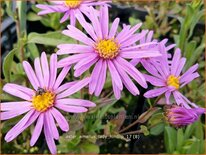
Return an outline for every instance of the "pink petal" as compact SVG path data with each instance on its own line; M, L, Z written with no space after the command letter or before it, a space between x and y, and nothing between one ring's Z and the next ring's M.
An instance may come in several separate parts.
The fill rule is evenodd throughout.
M72 81L74 82L69 82L62 85L56 90L55 91L56 94L62 93L61 92L66 90L67 89L68 89L72 86L78 82L76 81Z
M44 119L44 115L42 114L41 113L37 121L35 128L34 128L30 142L30 146L34 146L34 145L38 139L41 133L43 127Z
M112 80L115 82L117 87L121 90L123 89L123 86L122 81L119 75L119 74L116 69L112 61L109 60L107 61L109 70L111 75Z
M70 10L69 10L67 11L66 11L62 18L61 17L60 23L62 23L66 21L70 16Z
M193 73L197 70L199 65L197 64L194 65L187 70L180 78L180 81L189 75Z
M34 62L35 72L35 73L37 77L41 88L45 87L44 86L44 80L42 71L42 67L40 63L40 59L38 58L36 58Z
M87 34L85 34L78 29L71 25L69 25L67 26L69 30L66 30L62 31L63 34L75 39L87 45L92 46L94 45L94 41L90 39L90 38L85 35Z
M19 108L20 107L30 106L33 104L30 102L24 101L21 101L17 102L6 102L0 103L0 107L1 111L11 111Z
M100 74L102 76L99 77L95 91L95 95L98 96L99 96L104 86L106 80L107 68L107 63L108 62L104 61L102 63L102 68Z
M147 88L147 84L145 79L143 75L131 64L125 60L119 57L116 59L119 65L122 66L122 67L124 70L125 71L140 84L143 88Z
M50 112L51 112L56 121L61 129L66 132L69 131L69 125L67 121L63 115L55 108L53 107Z
M92 94L93 94L96 88L97 84L100 74L102 66L102 64L103 60L101 58L96 64L92 72L91 76L91 80L89 84L89 93Z
M100 21L102 32L103 38L107 38L108 36L108 30L109 22L108 7L106 6L101 6L100 11Z
M89 111L86 109L88 108L73 106L69 106L64 104L56 103L55 106L56 107L64 111L71 113L81 113Z
M100 22L98 19L96 12L95 14L95 9L92 7L90 7L90 16L88 17L90 20L92 24L96 34L97 38L103 38L102 33Z
M79 11L77 15L76 16L78 20L81 24L82 26L86 31L93 39L93 40L97 40L98 39L94 31L94 29L90 23L89 25L88 21L87 23L81 12Z
M116 18L112 24L111 29L110 27L109 37L107 38L113 38L116 34L118 27L120 19L118 18Z
M58 63L58 68L65 67L69 66L75 63L76 63L82 59L88 56L88 54L90 54L90 53L85 53L83 54L77 54L61 59ZM93 54L92 52L91 55L92 54Z
M177 69L175 73L175 75L177 78L180 74L186 62L186 58L181 58L179 62L179 64Z
M6 84L3 88L4 91L14 96L24 99L25 100L29 100L27 101L31 100L32 97L29 95L19 90L15 87L10 86L12 85Z
M50 58L50 74L49 87L50 89L54 87L53 86L55 83L56 78L57 74L57 55L56 54L52 54Z
M90 77L86 78L82 80L79 81L75 84L65 91L61 93L56 96L56 99L59 99L67 97L77 92L87 85L88 85L89 81L90 83L90 78L88 78Z
M18 90L30 96L31 98L35 93L35 91L29 88L19 85L11 83L7 83L6 85L11 88L16 89L14 90Z
M112 78L112 83L114 94L116 99L119 100L121 97L121 92L119 88L117 86L113 79Z
M43 119L45 120L44 123L45 121L44 128L44 132L46 141L49 149L52 154L56 154L57 152L55 143L53 137L52 138L51 133L48 126L48 121L47 123L46 118Z
M53 117L50 111L50 109L44 113L45 118L47 122L48 129L50 130L50 133L53 138L57 140L59 139L59 135L55 122Z
M175 73L177 69L179 61L180 61L181 53L180 49L176 49L172 60L171 70L171 74L174 75L175 75Z
M81 60L74 66L74 70L78 69L85 65L89 62L92 61L98 57L98 55L96 54L93 54L89 55Z
M160 51L150 50L140 50L138 51L123 52L120 53L120 56L127 59L142 58L154 57L158 57L162 55L158 52Z
M27 61L23 61L23 66L27 76L34 89L37 90L40 85L38 80L31 66Z
M20 107L16 108L11 110L12 111L1 112L1 119L0 117L1 120L5 120L10 119L23 114L31 110L32 108L30 104L26 105L28 106Z
M74 75L75 77L79 77L80 76L92 66L99 60L99 57L97 57L97 58L91 61L90 61L86 64L78 69L75 70Z
M45 52L44 51L41 55L41 62L43 74L44 81L44 85L47 89L49 85L49 76L50 78L49 67L47 57Z
M22 132L32 124L38 117L40 113L34 110L32 110L26 114L21 120L21 121L19 122L6 134L5 139L8 143L9 142L11 141L15 138Z
M77 25L76 24L76 17L75 16L76 12L73 11L75 10L71 10L70 13L70 24L73 26Z
M94 50L93 47L85 45L71 44L61 44L57 46L59 49L57 52L58 55L68 54L77 53L90 53Z
M87 100L77 99L72 99L68 98L66 99L60 99L56 101L56 103L61 104L69 105L73 106L88 107L95 107L96 105L96 104L92 102Z
M53 90L59 89L58 88L66 76L70 69L70 66L66 67L64 67L57 78L55 83L53 87Z
M166 81L163 80L159 78L145 74L143 74L146 80L147 81L151 83L152 85L160 87L165 86L166 86Z
M134 95L138 95L139 93L139 91L135 85L125 71L120 67L118 67L118 64L115 60L114 63L122 79L123 83L130 92Z
M168 90L167 87L161 87L163 88L158 88L151 90L147 91L144 95L144 97L149 98L153 98L161 95L167 91Z

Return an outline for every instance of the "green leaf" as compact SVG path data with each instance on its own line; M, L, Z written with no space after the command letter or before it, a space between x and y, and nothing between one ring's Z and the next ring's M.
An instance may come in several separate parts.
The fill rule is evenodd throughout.
M194 131L195 127L197 124L197 122L196 122L192 124L187 126L186 130L185 131L184 138L185 140L189 138L192 134Z
M42 19L42 16L40 16L33 12L29 12L27 16L27 20L30 21L38 21Z
M98 154L100 152L99 147L99 146L92 143L85 143L87 142L84 143L79 146L81 150L82 153L92 153L90 154L94 153L92 154Z
M8 15L12 18L13 18L14 21L15 17L15 15L14 17L15 12L13 8L13 1L5 1L6 5L6 11Z
M21 34L20 34L22 38L25 34L26 36L26 28L27 30L26 22L27 12L26 14L27 8L27 1L17 1L16 4L17 2L18 14L19 19L18 19L20 26L20 30Z
M56 46L60 44L70 43L74 43L75 41L69 38L69 37L62 34L61 31L57 31L55 32L50 32L43 34L34 33L30 33L28 36L28 40L27 43L43 44L44 45Z
M161 134L164 130L165 123L164 125L164 123L160 123L156 125L150 129L150 134L153 135L157 136L157 135Z
M181 127L179 130L178 128L177 135L177 150L180 152L181 149L184 141L184 135L183 130Z
M140 128L141 132L142 131L145 136L147 136L151 133L149 132L147 127L143 125L141 125Z
M203 126L201 122L199 121L198 120L195 131L195 135L198 139L203 140L204 139L204 135Z
M28 53L27 51L28 55L29 53L28 57L32 58L33 60L38 57L39 57L39 51L37 47L34 43L31 43L27 44Z
M177 133L175 129L169 126L166 126L165 129L164 134L164 138L165 146L168 154L169 153L173 153L175 151L177 140Z
M12 64L14 56L17 51L17 50L15 47L13 50L9 52L7 56L4 58L3 65L3 72L5 79L6 82L10 82L10 77Z

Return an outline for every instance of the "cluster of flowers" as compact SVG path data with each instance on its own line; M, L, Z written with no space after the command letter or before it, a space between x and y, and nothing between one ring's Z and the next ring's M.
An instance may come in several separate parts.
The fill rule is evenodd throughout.
M29 145L33 146L39 137L43 128L48 146L52 154L56 153L55 140L59 140L59 134L55 122L56 121L59 127L64 131L69 131L69 125L67 121L61 113L57 109L72 113L79 113L86 112L88 107L94 107L95 103L86 100L68 98L73 94L77 92L84 87L88 86L90 94L100 95L104 87L107 76L107 70L109 71L111 79L114 94L117 100L121 98L121 92L124 86L134 95L139 95L140 93L138 89L132 80L133 78L142 88L147 88L147 82L158 88L148 91L143 95L147 98L152 98L165 94L165 105L171 105L176 102L176 105L167 110L168 121L174 125L178 126L190 124L197 120L199 116L206 111L191 102L178 91L180 89L200 75L196 72L198 65L194 65L182 75L180 75L187 59L181 57L181 51L177 47L172 58L168 51L176 46L174 45L166 46L167 40L158 41L153 39L153 32L146 30L136 33L142 25L138 24L132 27L129 25L124 25L120 33L118 30L120 19L116 18L109 29L108 1L97 2L93 0L81 1L82 0L70 1L52 1L53 5L40 4L36 6L43 10L38 13L41 15L56 12L62 12L64 15L60 22L63 22L70 17L71 24L62 33L80 42L82 44L59 44L57 54L52 54L50 58L50 63L48 63L46 53L42 52L41 57L34 60L34 71L27 61L22 62L24 69L33 89L28 88L16 84L8 83L2 88L6 92L26 101L8 102L1 103L1 120L6 120L27 113L5 136L5 141L10 142L28 127L37 120ZM90 76L78 81L69 82L61 85L62 82L72 66L74 66L74 76L77 78L94 66ZM142 74L135 66L140 63L144 67L149 74ZM77 19L88 35L74 27ZM69 55L67 57L57 61L57 55ZM93 6L100 5L100 10L93 9ZM62 68L62 71L57 75L57 68ZM91 22L85 21L85 15Z

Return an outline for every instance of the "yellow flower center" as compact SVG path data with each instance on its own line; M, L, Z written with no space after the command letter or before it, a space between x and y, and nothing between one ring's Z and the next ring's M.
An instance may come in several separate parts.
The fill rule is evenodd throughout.
M99 55L101 57L105 59L111 59L117 56L119 51L119 46L120 48L119 44L118 44L112 39L103 39L105 40L101 40L97 43L96 47L96 51Z
M38 94L38 90L37 93L34 97L33 95L32 101L33 107L38 111L43 112L47 110L48 109L53 106L55 98L55 94L49 91L42 92Z
M66 0L65 2L66 6L68 6L70 8L76 8L81 4L81 0Z
M176 88L177 89L179 89L180 86L179 77L175 77L174 75L170 75L167 80L167 84L168 86L172 86Z

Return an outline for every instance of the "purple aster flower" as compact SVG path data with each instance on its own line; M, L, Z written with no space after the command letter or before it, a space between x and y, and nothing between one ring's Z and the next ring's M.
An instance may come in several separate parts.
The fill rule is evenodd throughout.
M189 104L193 106L194 107L198 107L193 103L192 103L183 95L179 92L180 89L189 83L196 78L200 76L199 75L196 71L198 67L198 64L194 65L183 74L181 76L181 73L186 62L186 58L182 57L181 58L181 53L180 49L176 49L174 53L173 57L171 61L165 56L159 57L158 61L152 61L152 63L147 70L151 75L144 75L147 81L153 85L160 88L156 88L152 90L147 91L144 95L146 98L151 98L159 96L165 93L166 102L167 104L171 104L170 99L170 97L172 94L178 106L179 105L183 104L184 107L189 108ZM160 44L161 48L161 50L165 51L165 47Z
M69 17L71 25L75 25L76 21L75 15L79 13L80 12L85 13L83 14L88 14L89 7L92 6L106 5L108 3L112 1L110 0L99 1L95 0L63 0L59 1L51 1L52 5L40 4L39 4L35 6L42 10L37 14L39 15L43 15L56 12L64 13L64 15L60 21L60 23L61 23L65 22ZM99 11L95 10L97 12L94 12L98 14L98 12Z
M188 109L180 106L172 106L171 108L167 108L166 111L166 118L168 122L172 125L176 127L180 127L192 124L193 123L198 120L199 116L206 112L204 108L200 108L200 107Z
M57 77L57 55L52 53L50 60L50 64L48 64L47 58L45 53L43 52L40 58L36 58L34 65L34 71L27 61L23 61L23 66L27 76L30 82L33 87L33 89L28 88L15 84L10 83L6 84L3 88L4 91L12 95L20 98L25 101L9 102L5 102L0 104L1 108L1 120L7 120L23 114L28 113L6 134L5 139L8 143L14 139L29 126L36 121L36 125L31 138L30 145L33 146L36 142L39 137L42 130L44 130L44 133L47 144L52 154L56 154L56 148L54 139L57 140L59 139L59 134L55 122L56 121L59 126L63 131L69 131L69 126L66 119L64 117L57 109L73 113L80 113L88 111L86 107L93 107L96 105L94 103L86 100L79 99L65 98L71 95L78 91L89 83L90 79L86 78L83 80L76 82L71 82L60 85L69 71L70 67L64 67Z
M166 43L168 42L168 39L165 39L159 42L159 44L162 44L160 45L165 46L165 50L161 50L160 47L161 46L157 46L154 44L155 45L150 45L142 47L140 48L146 50L147 50L152 48L160 51L162 55L162 56L171 57L171 54L166 53L173 48L175 47L175 44L172 44L166 47ZM150 66L154 60L157 61L159 60L159 57L153 57L151 58L136 58L131 60L130 63L135 66L139 63L141 63L141 64L146 70L150 70ZM148 43L152 42L157 43L158 41L159 40L153 39L153 35L154 33L153 31L149 31L149 33L140 39L140 44Z
M142 87L147 88L147 84L144 77L132 64L127 61L127 59L150 57L155 57L160 56L160 52L152 48L145 50L138 49L141 47L147 46L153 44L157 44L152 42L141 44L139 43L140 39L146 35L147 31L144 31L140 33L134 33L139 29L141 25L140 23L133 27L125 24L121 32L117 33L119 22L119 18L116 18L112 24L109 31L109 24L108 7L102 6L100 10L100 16L98 17L94 10L91 6L90 11L88 18L91 20L91 24L86 21L81 13L78 13L76 17L89 36L88 36L73 26L68 25L68 30L64 30L63 33L64 34L79 41L84 44L62 44L58 46L59 50L57 53L58 55L69 54L74 54L57 62L59 67L64 67L75 63L74 70L75 70L74 75L78 77L94 65L94 68L91 74L91 80L89 84L89 90L90 94L95 93L96 96L99 96L104 86L106 80L107 68L109 69L110 74L112 81L113 90L116 98L119 99L121 96L121 90L123 89L123 85L134 95L139 94L139 91L130 78L130 76L142 86Z

